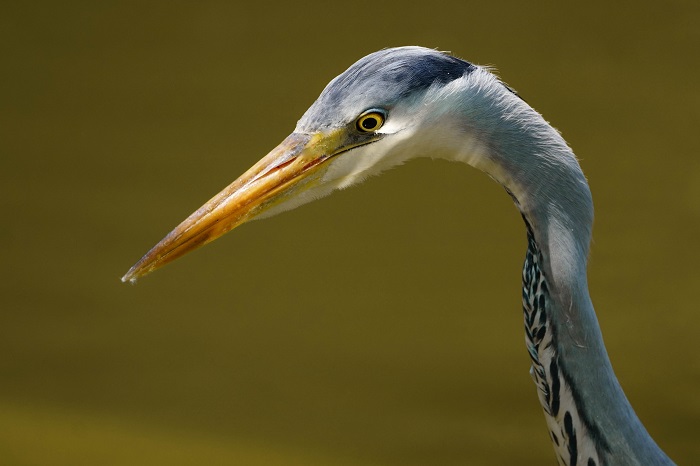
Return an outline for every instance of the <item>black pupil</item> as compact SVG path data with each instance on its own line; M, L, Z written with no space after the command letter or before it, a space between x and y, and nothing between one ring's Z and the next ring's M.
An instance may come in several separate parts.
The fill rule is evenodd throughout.
M371 129L375 128L378 124L378 120L374 117L367 117L362 121L362 125L363 129L371 130Z

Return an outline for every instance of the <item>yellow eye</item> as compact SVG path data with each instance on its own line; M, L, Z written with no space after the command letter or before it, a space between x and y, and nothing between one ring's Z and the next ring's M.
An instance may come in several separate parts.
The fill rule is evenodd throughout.
M357 129L362 132L372 132L376 131L381 128L384 123L385 119L385 113L375 110L371 110L359 116L356 122Z

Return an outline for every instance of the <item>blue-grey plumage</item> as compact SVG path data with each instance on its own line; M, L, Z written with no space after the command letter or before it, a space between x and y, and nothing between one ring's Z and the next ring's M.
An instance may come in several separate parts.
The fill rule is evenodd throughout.
M374 106L390 109L412 95L425 91L432 86L438 86L459 78L476 69L474 65L449 55L432 50L426 53L426 49L419 47L405 47L398 49L387 49L379 51L362 58L342 74L330 82L299 122L298 129L305 130L313 130L351 123L361 111Z
M433 157L464 162L485 172L507 189L526 222L528 247L523 273L523 302L527 348L533 363L531 371L560 465L632 465L673 464L648 434L623 393L610 364L588 291L586 272L593 217L592 195L577 159L560 134L531 107L486 69L434 50L418 47L399 47L380 51L364 57L332 81L299 121L294 133L232 184L194 213L143 257L122 279L130 282L247 221L287 210L351 185L415 157Z

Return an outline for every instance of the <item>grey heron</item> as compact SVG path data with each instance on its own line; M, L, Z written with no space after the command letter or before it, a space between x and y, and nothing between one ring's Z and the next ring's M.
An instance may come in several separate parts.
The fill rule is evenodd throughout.
M294 132L260 161L175 228L126 273L121 281L132 281L252 219L274 215L352 185L417 156L437 157L463 162L485 172L505 188L525 220L528 244L522 278L522 293L526 342L531 361L531 371L558 461L563 465L673 464L647 432L628 401L611 367L588 291L586 270L594 211L590 190L576 157L561 135L537 112L487 69L435 50L419 47L398 47L379 51L364 57L330 82L298 122Z

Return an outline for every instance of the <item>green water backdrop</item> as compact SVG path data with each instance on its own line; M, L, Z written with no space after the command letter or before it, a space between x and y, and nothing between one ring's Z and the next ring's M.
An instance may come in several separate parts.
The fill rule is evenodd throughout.
M478 171L442 161L419 160L295 211L243 227L130 287L118 278L163 235L282 140L328 81L365 54L388 46L420 45L447 50L476 63L496 66L500 75L562 132L580 158L593 190L597 214L588 279L607 345L622 386L649 431L676 462L693 465L700 457L700 245L700 90L700 3L693 1L647 2L467 2L8 2L0 19L0 465L441 465L554 464L554 456L529 370L520 305L520 271L527 241L520 217L504 190Z

